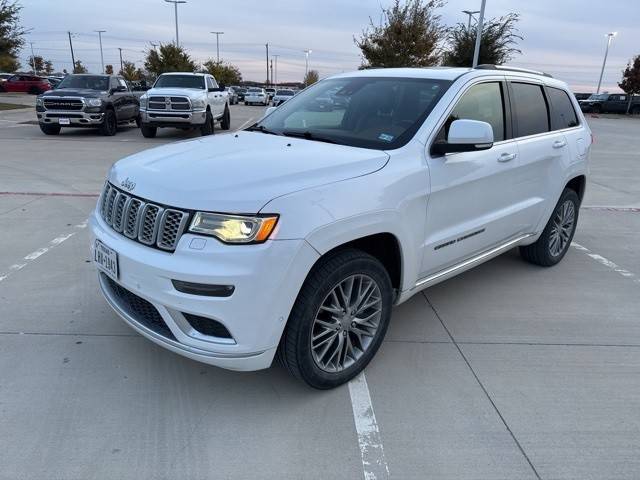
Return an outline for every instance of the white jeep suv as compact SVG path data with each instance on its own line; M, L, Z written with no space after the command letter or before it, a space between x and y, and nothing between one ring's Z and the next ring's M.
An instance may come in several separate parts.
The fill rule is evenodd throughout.
M276 355L291 373L316 388L330 388L350 380L368 364L382 343L394 307L424 289L517 246L527 261L547 267L560 262L570 246L584 193L591 133L567 84L540 73L489 66L472 69L457 68L364 70L330 77L306 89L245 130L231 134L171 144L131 156L113 165L91 221L93 259L98 267L102 292L115 311L140 334L178 354L227 369L250 370L268 368Z

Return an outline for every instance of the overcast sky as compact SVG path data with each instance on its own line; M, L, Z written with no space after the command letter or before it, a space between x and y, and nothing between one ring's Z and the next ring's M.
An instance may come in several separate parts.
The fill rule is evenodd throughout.
M180 42L198 63L215 56L215 37L210 31L224 31L220 44L221 58L237 65L245 79L263 81L266 77L265 43L269 42L271 55L278 54L278 81L301 81L305 70L304 49L311 49L310 68L317 69L322 77L335 73L356 69L362 61L352 39L367 26L370 16L377 23L380 19L380 5L389 5L394 0L225 0L188 0L187 4L179 5ZM577 91L595 91L606 44L605 33L612 31L619 32L612 44L603 81L603 90L616 91L621 71L632 56L640 53L638 22L640 18L640 0L589 1L585 0L487 0L486 17L494 17L516 12L521 14L519 29L524 39L519 45L523 55L517 55L510 64L546 71L566 81ZM123 57L141 66L145 50L150 48L150 42L172 42L175 35L173 6L160 0L22 0L22 25L32 30L26 39L32 42L35 54L52 60L57 71L71 67L67 30L74 32L73 42L76 55L93 73L101 70L96 29L108 30L103 36L105 62L119 66L118 46L122 48ZM440 12L446 25L467 21L461 10L479 10L480 0L449 0ZM22 55L23 65L30 53L28 44Z

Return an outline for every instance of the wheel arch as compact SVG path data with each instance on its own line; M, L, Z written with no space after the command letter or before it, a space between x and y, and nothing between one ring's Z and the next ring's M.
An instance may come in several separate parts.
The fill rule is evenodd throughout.
M574 177L567 182L565 186L566 189L570 189L576 192L579 198L581 204L584 197L585 190L586 186L586 175L579 175Z

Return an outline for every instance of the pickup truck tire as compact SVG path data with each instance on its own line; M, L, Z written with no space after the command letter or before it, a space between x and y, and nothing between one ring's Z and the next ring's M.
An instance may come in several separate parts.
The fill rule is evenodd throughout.
M598 114L602 113L602 106L597 104L593 106L591 110L592 110L592 113Z
M390 319L393 294L391 281L385 268L376 258L360 250L350 248L338 251L320 259L310 272L299 293L278 347L277 359L291 374L316 389L330 389L349 381L363 370L376 353L385 335Z
M225 106L225 108L221 121L221 129L224 130L229 130L230 128L230 112L228 106Z
M39 124L41 131L46 135L57 135L60 133L61 129L60 125L50 124L51 125L43 124Z
M100 131L102 135L107 136L112 136L116 135L117 131L117 119L115 113L115 111L111 109L107 109L104 115L104 119L102 124L100 127Z
M635 106L630 109L630 114L633 115L640 115L640 106Z
M206 115L205 123L200 128L202 137L203 136L205 136L210 135L214 133L214 120L210 110L207 110Z
M140 127L143 137L148 138L155 138L157 133L157 127L148 126L143 124Z
M568 250L575 232L578 219L578 214L580 202L577 193L570 189L565 189L562 194L543 232L537 241L530 245L520 247L521 256L530 263L546 267L555 265L560 262Z

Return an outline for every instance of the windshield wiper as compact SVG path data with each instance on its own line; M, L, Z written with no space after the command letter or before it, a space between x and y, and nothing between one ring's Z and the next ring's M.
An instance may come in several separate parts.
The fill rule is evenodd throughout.
M261 125L254 124L244 130L247 131L256 131L267 134L277 135L281 135L281 134L270 130Z
M308 131L283 131L281 135L287 136L307 139L308 140L318 141L328 143L336 144L337 142L327 137L319 136Z

